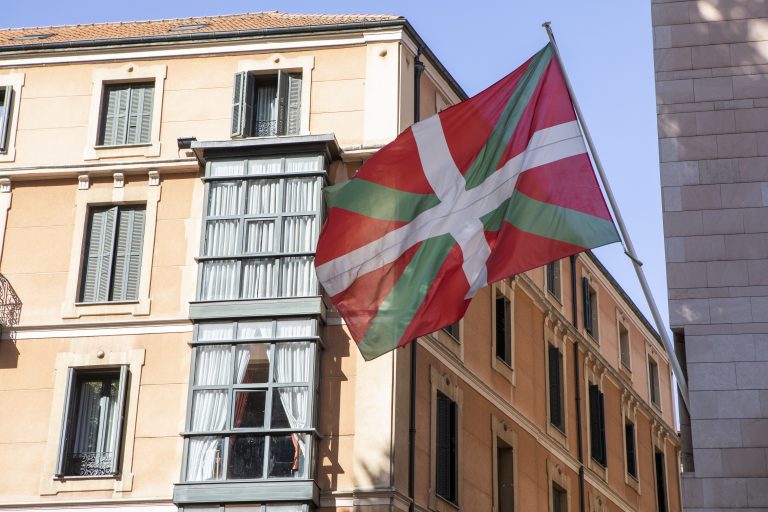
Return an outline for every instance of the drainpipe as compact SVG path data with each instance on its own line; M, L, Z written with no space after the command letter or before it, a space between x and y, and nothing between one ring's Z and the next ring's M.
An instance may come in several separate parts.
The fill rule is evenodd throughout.
M583 454L581 394L580 388L579 343L577 337L574 341L574 374L575 394L577 434L577 452L579 464L579 511L584 512L585 508L585 474ZM577 289L576 266L577 255L570 255L571 277L572 324L575 329L578 329Z
M411 345L410 390L410 409L409 432L409 451L408 458L409 462L408 485L408 494L410 499L409 512L415 512L415 477L416 423L416 384L417 340L412 340ZM414 124L420 120L420 79L425 65L419 60L422 50L419 46L414 59Z

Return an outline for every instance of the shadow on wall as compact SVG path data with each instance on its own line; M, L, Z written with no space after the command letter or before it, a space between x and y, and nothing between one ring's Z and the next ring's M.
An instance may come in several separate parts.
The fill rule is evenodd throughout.
M19 352L16 346L16 340L4 340L0 339L0 369L15 369L18 365Z

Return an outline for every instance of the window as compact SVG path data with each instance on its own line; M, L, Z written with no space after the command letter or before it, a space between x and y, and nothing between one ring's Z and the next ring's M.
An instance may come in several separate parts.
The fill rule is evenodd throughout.
M655 405L659 407L661 406L659 375L658 363L649 357L648 364L649 388L651 402Z
M144 236L145 214L145 205L134 206L115 206L93 207L89 209L86 246L83 262L79 300L86 303L121 301L134 301L138 299L139 282Z
M631 371L630 347L629 332L623 323L619 322L619 337L620 359L621 365L626 369Z
M627 473L637 479L637 465L636 452L635 429L635 424L625 419L625 447L626 469Z
M313 263L320 222L321 192L324 172L322 155L294 157L211 162L208 168L207 199L204 234L199 298L205 300L259 299L263 298L317 295L318 286Z
M436 494L442 498L453 503L457 503L458 494L457 490L458 486L457 471L458 462L457 437L457 404L438 390L436 409L436 479L435 486Z
M301 95L302 79L301 73L289 73L280 70L277 74L266 75L241 72L236 74L233 89L233 99L231 137L257 137L283 135L297 135L300 130Z
M317 325L313 318L254 320L197 324L192 373L191 407L188 422L185 481L202 481L250 479L307 479L311 477L312 458L313 400L315 393L315 382Z
M511 366L512 362L511 307L511 301L499 290L495 288L495 327L496 357Z
M604 396L597 384L589 384L589 408L590 430L590 436L591 458L605 467L607 466L607 458L605 430Z
M558 485L554 483L552 485L552 512L567 512L568 508L567 497L567 491Z
M11 111L13 103L13 88L10 86L0 86L0 152L5 152L8 148L8 141L11 116Z
M564 405L563 394L563 360L561 351L555 346L548 344L548 384L549 398L548 403L549 409L550 423L561 431L565 431Z
M118 473L124 411L128 377L128 366L116 368L93 370L78 370L70 367L68 374L67 395L64 411L64 422L56 472L57 477L114 475Z
M443 328L444 331L457 341L461 340L460 339L460 322L456 322Z
M560 261L551 262L546 265L546 279L547 291L555 298L559 301L561 300Z
M497 452L496 456L497 474L497 505L495 509L500 512L514 512L515 502L514 473L514 452L513 447L500 438L497 438Z
M655 467L655 475L657 506L657 512L667 512L666 480L665 471L665 458L663 453L656 448L654 457Z
M128 83L104 85L103 96L101 110L101 120L98 141L99 146L115 146L145 144L150 143L151 137L154 90L154 82L148 83Z
M599 331L598 326L598 313L597 294L595 289L591 286L588 278L584 277L582 278L583 300L583 319L585 330L593 339L597 340Z

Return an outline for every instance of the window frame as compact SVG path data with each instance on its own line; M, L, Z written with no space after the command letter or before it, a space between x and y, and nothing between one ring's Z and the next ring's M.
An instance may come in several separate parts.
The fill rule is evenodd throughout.
M667 468L667 457L663 446L660 446L654 442L652 449L653 451L653 464L654 474L653 478L654 486L655 504L657 512L667 512L670 510L669 505L669 480ZM663 495L660 494L659 483L659 469L662 471ZM660 454L663 464L660 468L657 461Z
M499 467L498 456L498 448L499 440L503 442L512 450L513 498L513 510L519 510L519 502L518 457L518 443L517 432L510 427L511 422L503 421L492 414L491 421L491 432L493 443L492 449L493 485L493 511L501 512L499 506L498 471Z
M588 443L590 466L594 469L596 463L602 470L603 475L608 466L608 455L606 443L606 433L605 410L604 404L605 398L601 383L587 382L587 393ZM593 414L597 416L596 420L599 428L598 432L593 432ZM598 446L594 446L594 442L597 438L600 442ZM596 391L597 397L591 396L594 389ZM597 403L593 403L596 397ZM593 405L597 408L593 411Z
M510 382L513 387L516 383L515 362L515 304L516 282L514 278L510 279L506 279L496 283L489 287L490 303L490 321L491 337L490 356L491 368L503 376ZM509 361L504 360L497 355L497 298L502 297L506 300L508 310L509 330L508 335Z
M4 126L0 128L0 132L5 131L4 140L2 140L2 133L0 133L0 162L11 162L15 161L16 151L16 139L18 128L18 122L22 92L23 87L25 83L25 73L11 73L4 75L0 75L0 87L7 87L11 92L10 105L3 117L5 117Z
M617 310L617 328L616 332L617 334L618 356L619 354L618 366L619 370L631 374L632 372L632 339L629 325L624 316L621 312ZM625 365L624 349L624 345L622 342L622 328L626 333L626 363Z
M448 486L447 492L443 493L440 488L441 486L439 481L435 479L435 492L436 496L446 501L456 505L458 500L458 406L456 402L438 390L436 396L436 405L438 412L443 402L448 409L448 424L443 426L439 419L439 415L435 417L436 429L436 446L435 463L437 468L443 465L449 466L449 481L444 484ZM441 437L440 433L443 428L449 429L444 435L447 436L449 445L445 448L448 452L448 460L441 460L441 456L442 450L440 445ZM436 476L439 474L436 469Z
M638 403L634 398L627 396L622 401L622 423L623 427L622 432L623 457L624 473L624 481L639 494L641 485L639 476L640 472L641 461L638 452L639 443L638 438L638 428L637 413ZM634 444L635 466L635 476L628 472L628 460L626 430L627 423L631 423L634 427Z
M317 423L317 397L319 390L318 379L321 344L319 318L304 316L301 317L244 317L231 320L215 320L196 323L193 330L193 339L190 343L193 349L191 358L187 405L185 416L185 430L181 434L184 443L181 473L181 483L188 485L204 485L213 483L218 485L235 484L239 482L292 482L313 480L314 464L319 438ZM308 382L275 383L270 379L265 383L234 383L232 378L228 384L198 385L194 383L198 359L197 347L229 345L233 354L238 345L251 345L260 344L267 345L270 353L274 352L273 346L277 343L296 343L308 341L310 348L310 356L315 359L310 362L310 373ZM286 477L275 477L271 478L264 473L261 478L248 478L232 479L226 478L231 436L264 436L263 469L267 462L271 440L269 436L302 432L308 436L306 475L300 478ZM265 401L264 424L269 424L272 409L269 407L274 390L283 387L306 387L308 397L307 428L233 427L233 417L236 392L244 390L265 390ZM220 437L224 448L222 458L222 477L209 480L188 480L188 464L190 440L197 437ZM225 426L219 431L191 431L195 391L226 389L227 402ZM281 320L299 320L307 320L313 322L311 335L292 337L277 337L277 323ZM239 324L253 321L271 321L271 335L263 338L238 338ZM199 340L199 331L202 324L230 325L233 335L231 339ZM274 366L270 361L269 372L271 377L274 371ZM236 365L236 358L232 357L232 364Z
M658 411L662 411L662 402L660 365L658 359L652 354L648 354L647 361L648 390L649 396L648 394L649 401ZM655 379L653 378L654 374L651 369L655 367ZM654 395L654 388L656 392Z
M263 300L292 298L296 295L281 295L282 287L279 277L283 261L289 258L310 258L314 260L317 242L324 215L323 188L327 183L327 172L328 162L322 154L314 152L285 155L269 155L247 158L209 160L206 164L204 183L204 198L202 211L201 232L199 251L196 259L197 267L196 302L205 303L227 301ZM207 261L239 261L235 280L237 284L237 296L228 298L203 298L204 275ZM242 297L243 290L241 277L245 262L253 260L265 260L270 259L275 261L273 284L276 294L268 297ZM206 234L208 222L228 219L238 219L237 254L229 255L206 255ZM278 194L280 205L279 211L267 214L249 214L245 213L248 183L253 180L278 180ZM314 215L315 219L313 247L306 251L282 251L283 240L282 233L283 220L288 217L304 217ZM288 179L315 178L317 182L316 200L317 210L310 212L284 212L285 184ZM208 216L208 210L212 184L218 182L238 182L241 210L237 215L221 216ZM252 253L245 252L245 227L248 222L259 219L274 219L275 232L273 251ZM319 170L303 172L285 172L287 159L305 157L316 157L321 163ZM248 161L276 160L280 159L280 172L257 174L248 174ZM215 164L225 162L242 162L242 173L234 175L212 176L211 167ZM320 283L314 275L314 294L299 297L316 297L321 295Z
M599 295L597 286L593 282L593 278L585 274L582 278L582 324L583 332L587 335L586 337L598 344L600 343Z
M569 498L570 494L570 478L560 462L554 462L548 457L546 461L547 483L547 500L549 512L554 512L555 508L554 503L554 490L556 486L565 493L565 512L569 512L571 507Z
M551 342L546 342L546 374L547 416L548 426L554 427L564 435L566 435L567 426L567 422L565 402L565 389L566 385L565 378L565 356L560 346ZM558 355L559 383L559 391L558 389L560 409L559 411L560 419L560 424L555 423L552 412L552 378L551 374L552 368L552 359L553 351L556 351Z
M117 81L108 81L102 82L100 116L95 149L109 149L129 147L152 146L152 128L154 109L154 103L156 100L155 79L149 79L147 80ZM148 140L137 142L127 142L129 124L131 115L131 105L134 92L140 88L147 88L151 86L152 92L152 106L150 110L150 120L149 133L146 134ZM105 138L106 119L108 106L108 91L119 88L126 88L128 91L127 106L125 124L125 141L119 141L114 144L106 143ZM139 106L140 111L143 115L143 104ZM146 93L142 92L142 99Z
M277 69L269 71L256 71L250 70L237 72L234 79L233 94L230 128L230 137L234 139L243 139L265 137L290 136L297 136L302 133L301 126L302 104L304 83L302 70ZM267 80L271 81L274 77L275 85L275 96L274 100L276 105L274 133L260 135L253 123L258 122L257 95L259 89ZM298 116L295 132L290 133L291 111L292 106L290 89L293 80L298 78L302 90L299 95L298 102Z
M562 305L562 290L563 286L562 281L562 260L557 260L547 264L544 268L545 282L545 294L555 301L557 305ZM552 280L552 273L557 276L556 280ZM553 281L556 282L556 290L554 285Z
M462 450L463 442L463 393L456 380L447 374L443 373L433 366L430 366L430 446L429 493L428 504L429 508L438 512L454 512L461 509L464 495L463 490ZM457 467L456 472L457 484L456 488L457 496L456 502L451 502L443 498L436 493L436 432L437 410L437 395L438 391L456 403L456 420L457 426L456 453Z

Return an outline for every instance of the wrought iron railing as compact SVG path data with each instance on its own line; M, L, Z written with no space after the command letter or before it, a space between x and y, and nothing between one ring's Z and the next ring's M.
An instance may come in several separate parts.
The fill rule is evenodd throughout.
M273 136L277 135L277 120L255 120L253 128L254 136L258 137L262 137Z
M111 474L112 468L112 452L73 452L69 458L67 468L67 474L74 476L101 476Z
M8 330L12 337L14 332L11 329L19 323L22 305L22 302L6 277L0 274L0 327L4 330Z

